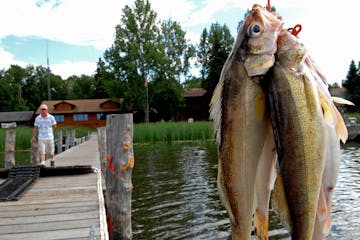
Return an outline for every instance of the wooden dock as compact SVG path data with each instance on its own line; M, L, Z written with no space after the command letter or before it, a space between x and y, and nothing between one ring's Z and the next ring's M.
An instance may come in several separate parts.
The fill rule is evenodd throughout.
M17 240L32 239L36 240L69 239L77 240L82 239L108 239L105 207L102 186L102 178L100 172L94 171L94 173L66 176L40 177L34 185L17 201L0 202L0 240ZM55 157L56 166L91 165L99 170L100 162L99 158L97 136L93 133L88 141L63 152ZM50 162L46 161L47 166L50 166Z

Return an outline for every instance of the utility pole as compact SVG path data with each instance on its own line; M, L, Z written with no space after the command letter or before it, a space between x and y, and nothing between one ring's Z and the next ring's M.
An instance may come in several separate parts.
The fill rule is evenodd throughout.
M49 60L48 47L48 40L46 40L46 45L47 61L47 88L48 96L48 100L51 100L51 89L50 74Z

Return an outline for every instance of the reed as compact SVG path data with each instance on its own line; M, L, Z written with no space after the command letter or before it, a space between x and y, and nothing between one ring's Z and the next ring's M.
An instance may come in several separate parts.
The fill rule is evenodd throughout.
M206 140L213 139L212 134L212 130L211 123L206 121L199 121L191 123L183 122L166 122L146 123L142 123L134 125L134 143L157 142L187 141L194 140Z
M31 138L33 129L32 127L17 127L16 130L15 149L18 150L29 150L31 146L30 143ZM76 131L76 138L79 138L87 135L89 131L94 131L94 129L85 128L79 127L58 127L56 131L62 130L64 132L67 130L75 129ZM0 128L0 152L4 152L5 145L6 129L4 129ZM57 137L55 132L55 138Z

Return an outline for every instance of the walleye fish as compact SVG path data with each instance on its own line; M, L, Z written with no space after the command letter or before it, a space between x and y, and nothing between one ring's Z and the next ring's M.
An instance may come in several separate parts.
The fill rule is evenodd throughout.
M324 100L319 97L317 85L306 76L301 70L307 54L307 50L302 43L287 31L283 30L279 35L277 44L278 48L276 55L277 61L265 78L268 92L274 136L277 148L279 167L279 181L282 181L285 199L282 203L288 205L283 207L285 210L288 206L292 239L297 239L301 240L312 239L316 216L325 156L326 124L323 113L322 102Z
M219 164L218 169L218 189L220 197L226 208L230 218L232 233L232 239L250 239L255 190L255 182L257 167L263 148L270 119L266 107L266 95L255 76L265 74L275 61L274 53L276 52L276 39L283 25L282 21L259 5L254 5L240 29L235 43L229 56L223 67L220 78L210 103L210 117L213 121L213 127L218 147Z

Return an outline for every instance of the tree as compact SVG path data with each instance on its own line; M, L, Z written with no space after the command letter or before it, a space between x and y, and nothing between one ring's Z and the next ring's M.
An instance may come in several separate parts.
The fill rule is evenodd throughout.
M188 75L190 66L189 61L194 52L194 47L190 46L185 39L185 33L177 22L169 20L161 22L157 22L157 15L152 9L148 0L136 0L133 9L126 5L123 10L123 14L120 24L115 27L115 40L111 48L105 51L104 59L107 64L107 71L113 75L112 89L118 89L117 95L111 97L124 98L124 106L126 111L139 112L145 112L145 122L149 119L146 113L147 97L146 90L148 85L150 104L158 99L157 95L164 91L171 92L178 96L181 88L173 86L180 86L179 81ZM182 104L173 103L172 109ZM159 89L160 86L168 89Z
M124 105L127 111L144 111L146 104L146 97L144 81L153 75L154 64L158 56L158 36L159 30L156 21L156 14L151 8L149 1L137 0L133 9L126 5L123 10L123 14L120 24L115 27L115 40L111 48L106 50L104 56L105 61L109 64L109 70L113 73L115 84L112 85L119 90L117 98L123 97L125 101Z
M222 68L231 50L234 40L227 26L225 25L221 26L220 24L216 23L211 25L209 32L208 34L206 30L203 31L198 49L198 56L201 56L202 68L202 74L204 78L201 86L207 90L206 96L208 103L219 80Z
M69 95L68 98L71 99L90 99L94 97L94 78L91 76L83 75L79 76L71 76L66 80L68 84Z
M350 64L348 73L347 74L346 80L343 81L342 84L347 90L348 95L347 98L354 103L357 109L359 109L360 103L360 68L357 68L353 59Z
M111 97L111 88L109 85L110 83L114 78L112 73L108 71L105 62L100 58L99 58L95 75L94 76L94 85L93 83L94 91L94 98L107 98ZM118 94L114 94L116 98L116 96Z

